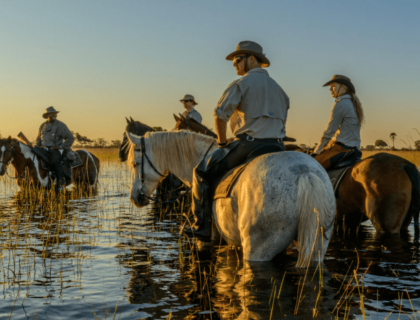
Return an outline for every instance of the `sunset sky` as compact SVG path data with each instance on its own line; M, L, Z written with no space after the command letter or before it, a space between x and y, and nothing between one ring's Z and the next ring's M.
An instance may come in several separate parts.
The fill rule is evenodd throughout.
M186 93L193 94L199 104L197 110L203 115L203 123L213 128L213 110L224 89L237 77L231 62L225 60L225 56L234 50L240 40L251 40L260 43L272 64L267 70L289 95L291 103L287 125L287 134L296 138L299 143L313 144L319 140L326 126L333 102L328 89L321 86L336 73L346 75L352 79L366 114L366 123L362 131L362 145L373 144L376 139L388 140L391 132L397 133L396 147L404 147L403 139L408 145L420 137L414 128L420 129L420 104L418 96L420 81L420 1L412 1L210 1L86 1L8 1L0 0L0 134L16 136L22 130L31 140L36 136L45 108L51 105L60 110L59 119L65 122L71 130L93 138L103 137L108 140L121 139L125 126L125 115L150 125L172 129L174 125L173 113L184 112L179 99Z

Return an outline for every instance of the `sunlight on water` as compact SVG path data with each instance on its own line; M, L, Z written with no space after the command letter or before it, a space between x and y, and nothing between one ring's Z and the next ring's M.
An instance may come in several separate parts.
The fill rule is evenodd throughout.
M330 245L322 273L318 269L300 270L294 268L298 254L292 246L269 263L243 263L241 251L224 244L211 247L192 242L178 234L182 219L183 206L189 205L184 196L182 203L143 209L134 208L129 201L130 173L125 165L114 161L102 161L100 182L96 192L81 192L76 189L70 191L63 197L34 192L30 195L21 193L13 180L6 176L0 178L0 285L1 292L0 319L27 319L139 319L279 319L283 318L306 319L315 316L320 319L362 319L364 314L369 319L411 319L420 318L419 245L412 237L412 225L408 237L391 236L377 237L369 222L358 228L357 234L336 233Z

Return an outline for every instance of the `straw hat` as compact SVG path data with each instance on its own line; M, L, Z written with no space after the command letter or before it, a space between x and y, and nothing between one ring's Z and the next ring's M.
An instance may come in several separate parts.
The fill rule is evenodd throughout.
M324 84L323 87L330 85L332 83L339 83L347 86L351 92L355 94L356 92L355 88L350 79L351 78L349 78L345 76L336 74L336 75L333 76L331 80Z
M196 103L194 97L194 96L190 94L185 94L183 98L180 100L181 102L184 101L192 100L194 104L194 105L198 105L197 101Z
M255 42L251 41L241 41L237 46L235 51L230 54L226 57L226 60L228 60L232 61L236 55L243 54L241 53L252 55L261 59L262 62L261 65L262 68L266 68L270 66L270 62L266 57L261 46Z
M59 113L59 111L56 111L54 107L52 106L51 106L47 108L45 113L41 116L43 116L43 118L47 119L48 117L48 115Z

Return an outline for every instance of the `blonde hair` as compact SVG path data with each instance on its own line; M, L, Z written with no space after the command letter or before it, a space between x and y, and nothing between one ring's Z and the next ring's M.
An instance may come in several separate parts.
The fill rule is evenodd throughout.
M350 95L351 96L351 100L355 109L359 122L360 125L363 125L365 123L365 119L364 112L361 101L359 99L355 93L352 93L346 85L338 83L343 87L343 88L345 91L345 93Z

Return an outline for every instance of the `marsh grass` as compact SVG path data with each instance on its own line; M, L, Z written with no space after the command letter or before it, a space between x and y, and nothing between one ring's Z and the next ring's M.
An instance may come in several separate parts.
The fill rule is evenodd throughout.
M349 260L347 268L337 273L328 281L337 283L333 289L325 278L325 266L319 263L302 271L294 269L297 254L296 247L290 246L282 258L287 262L282 262L274 268L274 273L280 273L279 277L263 278L264 273L254 266L243 261L240 249L228 246L221 240L213 245L211 258L207 253L203 244L178 234L179 226L189 222L183 213L187 212L191 204L189 192L170 205L158 203L148 212L137 210L129 204L128 195L130 180L130 172L126 166L118 162L117 149L91 149L93 153L101 160L102 176L97 190L77 186L59 195L53 190L34 189L30 184L19 190L14 181L6 176L0 178L3 193L13 196L2 197L0 221L0 284L4 296L11 296L8 318L12 319L18 307L23 307L31 301L47 301L56 297L66 297L66 292L70 290L90 308L83 309L87 319L123 319L126 310L137 310L136 305L149 301L141 294L135 294L143 281L153 281L153 277L165 277L175 270L180 274L179 284L172 284L179 294L191 306L185 319L259 319L276 319L283 317L350 319L357 315L367 318L366 297L364 277L369 274L371 263L361 269L359 254ZM100 297L93 301L83 298L89 290L89 284L84 284L84 275L101 260L95 254L94 247L115 248L115 258L124 270L141 273L140 277L132 277L124 283L125 293L118 296L107 287L106 276ZM397 304L389 314L402 312L403 302L409 301L414 319L417 313L407 292L401 291ZM173 305L161 311L160 318L179 319ZM172 246L163 240L162 235L169 232L176 240ZM30 318L41 318L38 308L41 304L29 312ZM403 155L410 161L420 161L416 155L410 151ZM265 301L257 300L258 291L266 292ZM44 291L36 289L40 287L49 289Z

